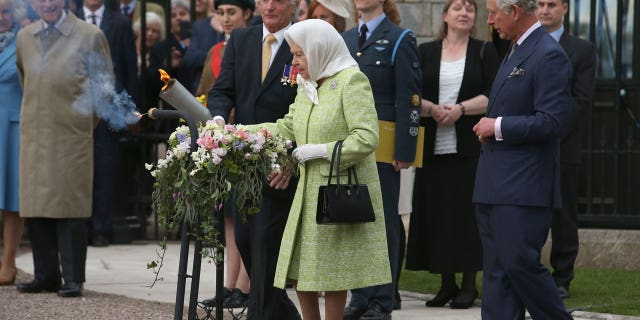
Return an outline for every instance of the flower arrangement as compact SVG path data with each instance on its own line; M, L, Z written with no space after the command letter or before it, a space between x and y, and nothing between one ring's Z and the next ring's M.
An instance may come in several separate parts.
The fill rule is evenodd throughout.
M236 208L245 222L247 215L259 213L262 196L262 189L268 175L273 171L280 172L283 167L294 165L288 151L292 146L292 141L286 141L279 135L274 134L266 129L254 126L232 125L218 125L212 119L198 128L197 149L191 151L191 135L188 126L180 126L169 136L166 157L158 160L156 165L146 164L146 168L155 179L152 197L153 205L157 212L161 224L166 226L168 232L173 232L182 222L201 227L192 231L197 239L202 241L205 247L216 248L222 245L216 241L218 232L214 211L221 210L221 206L233 191ZM159 265L155 262L148 264L148 268L154 268ZM160 246L166 251L166 240ZM202 256L209 256L206 251Z

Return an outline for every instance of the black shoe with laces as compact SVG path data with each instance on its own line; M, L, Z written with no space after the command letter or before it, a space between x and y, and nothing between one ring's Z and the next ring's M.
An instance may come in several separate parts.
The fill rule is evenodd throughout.
M226 308L241 308L246 307L248 299L249 299L249 294L247 293L248 294L243 293L240 289L234 287L228 295L223 302L223 307Z
M349 305L345 308L343 315L343 320L359 320L360 318L367 310L366 308L357 308L353 306Z

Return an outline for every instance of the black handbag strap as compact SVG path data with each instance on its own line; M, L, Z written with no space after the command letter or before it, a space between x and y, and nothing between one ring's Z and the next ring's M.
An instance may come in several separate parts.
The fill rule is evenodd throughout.
M330 163L329 177L328 181L328 185L330 185L333 174L333 169L336 164L337 164L337 182L339 185L339 170L340 158L342 147L343 140L340 140L336 142L334 146ZM336 160L337 157L337 162Z
M333 170L335 164L336 167L336 184L340 187L340 162L341 154L342 150L343 140L338 140L334 146L330 164L328 184L329 185L331 184L331 180L333 175ZM351 183L352 174L356 185L360 184L357 177L356 171L354 167L348 167L348 184L352 184Z

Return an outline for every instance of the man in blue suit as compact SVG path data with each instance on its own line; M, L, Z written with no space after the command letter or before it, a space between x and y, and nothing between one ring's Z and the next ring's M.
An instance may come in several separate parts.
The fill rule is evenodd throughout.
M553 38L560 43L568 56L573 68L573 79L571 91L572 103L578 111L578 115L571 124L569 132L561 139L560 148L562 208L554 210L551 229L552 239L550 261L553 271L552 275L556 283L561 298L569 298L569 287L574 275L574 264L578 254L579 245L577 215L577 196L579 169L581 158L581 122L585 120L584 116L590 108L595 87L596 63L596 54L594 45L588 41L572 35L565 31L563 25L563 19L568 9L568 0L537 0L538 8L537 15L541 23Z
M499 34L500 38L512 41L512 48L498 70L490 95L487 114L472 128L482 143L475 183L473 200L477 205L477 220L483 247L483 288L482 319L525 319L525 308L535 319L563 320L571 318L563 305L550 273L540 262L541 249L547 238L554 207L560 207L560 184L559 141L575 114L570 98L571 65L561 46L548 35L535 16L537 5L536 0L487 0L488 22Z
M112 225L113 215L116 210L115 187L119 150L119 143L120 134L111 130L104 120L100 120L94 131L94 180L93 207L90 225L90 241L93 246L100 247L107 246L113 230ZM109 44L116 82L114 87L118 93L125 89L135 99L137 82L137 56L132 28L128 18L106 7L103 0L83 0L83 6L78 10L78 17L99 27L103 32Z
M287 82L292 59L290 48L284 38L284 30L290 26L297 4L297 0L261 0L262 6L263 24L250 26L233 31L227 44L222 62L220 75L208 96L207 106L217 121L228 119L232 108L235 107L234 123L253 124L276 121L287 113L290 105L295 99L297 88ZM263 199L260 213L248 217L248 223L241 222L237 213L234 219L237 246L250 277L250 293L248 305L248 318L256 320L278 320L301 319L298 311L287 295L286 291L273 286L278 255L285 226L297 183L293 179L283 191L267 187L263 191ZM279 174L273 181L290 179L288 174Z
M393 122L396 126L392 164L378 162L378 173L381 181L388 250L392 275L392 283L373 287L352 290L352 297L345 310L343 319L383 320L391 318L400 266L400 220L398 216L398 206L400 186L400 170L411 166L414 161L420 117L419 113L421 85L422 78L415 35L411 32L398 26L399 20L393 21L394 16L386 16L383 6L396 6L391 0L353 0L360 17L359 26L345 32L343 36L350 52L362 71L369 79L374 97L378 119Z

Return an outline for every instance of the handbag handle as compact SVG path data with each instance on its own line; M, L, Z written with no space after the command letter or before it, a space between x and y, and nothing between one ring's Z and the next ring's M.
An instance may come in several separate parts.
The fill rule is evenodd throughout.
M329 177L328 181L328 185L330 185L333 174L333 170L334 166L336 163L336 156L337 158L337 169L336 169L338 173L336 178L337 180L338 186L339 184L339 171L340 159L342 147L343 140L340 140L336 142L334 146L330 163Z
M329 174L328 185L330 185L333 174L334 162L336 166L336 183L338 187L336 190L337 194L340 186L340 162L341 154L342 150L343 140L338 140L334 146L330 164L330 169ZM356 185L360 185L359 184L355 168L353 166L348 168L348 183L350 186L352 174ZM356 191L359 193L359 190Z

